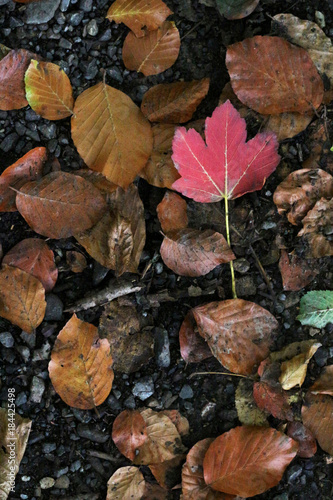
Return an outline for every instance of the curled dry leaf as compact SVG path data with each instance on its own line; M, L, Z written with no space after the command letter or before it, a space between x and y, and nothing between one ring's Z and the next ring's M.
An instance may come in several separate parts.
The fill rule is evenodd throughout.
M112 358L110 352L110 345L106 339L99 339L97 328L93 325L82 321L74 314L58 335L52 352L48 370L54 388L64 402L70 406L81 409L92 409L103 403L110 393L114 376L112 368Z
M116 470L116 472L112 475L107 484L107 495L106 500L131 500L135 499L140 500L144 494L145 488L145 481L143 475L137 467L131 466L123 467Z
M280 384L276 383L272 384L264 381L255 382L253 388L253 394L255 402L260 409L266 412L281 420L286 420L291 421L294 419L293 412L289 403L287 392L281 388Z
M302 220L303 228L298 234L298 236L302 236L304 241L310 246L307 252L307 256L310 258L319 258L333 255L333 241L332 237L333 229L333 198L329 201L323 198L321 198Z
M280 37L264 36L255 36L232 45L227 48L226 63L230 76L233 89L240 101L262 114L277 114L287 112L295 112L306 113L318 108L322 102L324 91L323 83L312 60L306 50L294 46Z
M43 168L47 160L47 151L45 147L38 147L31 150L13 164L3 171L0 177L0 211L15 211L17 210L15 202L16 192L9 187L18 189L28 182L41 178L43 174Z
M58 270L55 264L54 255L53 251L48 246L46 242L37 238L30 238L23 240L13 247L4 257L2 263L11 266L16 267L36 277L41 282L44 287L46 292L50 292L53 288L57 280L58 274Z
M296 455L298 444L286 435L271 428L242 426L223 434L213 441L205 455L203 463L205 482L215 490L241 496L246 498L260 494L278 484L281 479L286 468Z
M77 273L81 273L87 266L87 261L85 257L81 252L73 251L69 251L67 252L66 253L66 262L72 272Z
M197 363L202 361L205 359L212 357L212 353L209 347L202 337L200 336L192 311L189 311L184 319L179 332L179 336L180 350L182 358L184 359L186 363Z
M267 357L279 323L270 312L254 303L239 299L232 299L224 301L211 303L192 309L200 333L207 342L214 356L229 370L234 373L240 373L246 375L252 374L260 362Z
M222 14L228 19L232 20L245 18L252 13L257 6L260 0L217 0L216 4L219 11Z
M221 263L226 263L235 259L235 256L225 240L224 236L210 229L202 231L200 230L187 228L169 232L165 236L160 249L161 256L165 264L177 274L184 276L200 276L205 275Z
M186 228L188 224L187 209L187 204L185 200L175 193L167 191L164 196L162 200L157 207L157 213L160 224L163 232L168 233L168 232Z
M148 90L144 95L141 105L141 109L146 118L152 122L175 123L175 124L187 122L191 119L197 107L208 93L209 85L209 78L205 78L201 80L189 82L178 82L156 85Z
M235 404L237 412L238 418L243 425L264 426L268 426L268 422L266 417L266 413L260 409L256 404L253 394L253 382L249 380L245 379L241 379L236 390L235 397Z
M299 291L310 283L315 277L319 272L315 269L311 268L307 261L303 259L292 253L288 254L286 250L281 250L281 256L279 262L279 268L281 273L283 285L283 289L286 291Z
M317 201L321 198L331 198L333 195L333 177L326 172L318 168L319 169L302 169L291 173L286 178L277 188L274 193L273 200L277 208L280 215L286 212L289 223L296 225L299 224L306 215L310 209L312 209Z
M48 237L57 239L66 238L91 227L99 220L106 210L106 203L100 191L89 182L78 176L63 172L52 172L38 181L30 182L21 187L16 196L16 204L19 211L31 228L36 232Z
M302 407L302 418L304 426L311 431L322 449L331 455L333 455L333 421L332 417L333 411L333 400L332 396L319 394L315 395L308 392L303 406Z
M46 306L45 295L45 290L41 282L36 278L30 274L16 267L4 265L0 271L0 316L7 319L14 324L18 326L28 333L32 333L40 324L43 320L45 313Z
M101 82L83 92L76 100L72 119L71 132L74 143L79 153L89 168L102 173L108 180L124 188L128 186L147 162L152 150L152 137L151 126L140 110L126 94Z
M302 342L301 353L297 355L286 361L282 362L281 367L281 374L279 380L281 385L284 390L288 390L298 385L301 387L305 379L309 362L318 349L322 344L313 340Z
M313 394L326 394L332 396L333 396L333 365L331 365L324 368L320 376L311 387L309 391Z
M287 435L293 439L299 444L299 448L297 454L299 456L302 458L310 458L315 455L317 450L317 446L316 441L311 431L310 431L300 422L293 421L295 422L289 422L287 428Z
M112 431L112 439L121 453L126 457L132 461L135 459L137 451L143 444L148 437L146 425L144 418L143 418L138 410L124 410L118 415L114 421Z
M36 55L24 49L19 49L17 50L12 50L4 57L0 60L0 110L13 110L22 108L28 105L25 94L24 76L32 58L36 58Z
M146 30L152 31L158 29L168 16L173 13L162 0L150 0L148 3L147 0L136 0L134 3L133 0L116 0L111 6L107 13L107 19L114 21L118 24L122 22L127 25L136 37L142 37L146 34Z
M134 33L130 32L125 39L122 52L124 65L127 69L141 72L146 76L155 75L160 73L171 67L177 60L180 48L180 37L178 29L173 22L165 21L157 30L148 32L144 37L138 39Z

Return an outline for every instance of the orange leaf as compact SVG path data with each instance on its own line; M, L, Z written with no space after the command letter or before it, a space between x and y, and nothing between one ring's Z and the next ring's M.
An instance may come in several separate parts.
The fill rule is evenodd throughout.
M285 250L281 250L281 256L279 262L279 268L281 273L283 285L283 289L286 291L299 291L310 283L315 277L319 271L311 269L307 261L299 257L295 254L288 254Z
M55 264L53 252L43 240L36 238L30 238L21 241L10 250L4 257L2 263L10 266L17 267L34 276L41 282L44 287L46 292L50 292L53 288L57 280L58 274L58 270Z
M299 449L297 455L303 458L310 458L315 455L317 450L317 446L316 441L312 433L300 422L293 421L295 422L289 422L287 428L287 435L299 443Z
M244 426L237 427L215 439L208 449L203 462L205 482L215 490L241 496L245 498L261 494L279 483L286 468L296 455L298 444L292 439L274 429L261 427Z
M332 396L333 396L333 365L331 365L324 368L320 376L310 388L309 391L313 394L326 394Z
M179 336L180 350L182 358L184 359L186 363L197 363L202 361L207 358L212 357L212 352L207 344L198 332L197 326L193 315L192 311L189 311L184 319L179 332Z
M324 91L323 83L314 64L306 50L294 46L280 37L264 36L255 36L232 45L227 48L226 63L230 76L233 89L240 101L262 114L276 114L286 112L295 112L306 113L318 108L322 102Z
M112 368L112 358L110 352L110 345L106 339L99 339L97 328L91 324L82 321L74 314L58 335L51 356L51 360L48 367L51 380L55 390L66 404L75 408L84 409L91 409L103 403L110 393L114 376Z
M40 324L44 318L46 306L45 297L45 291L41 282L36 278L30 274L18 268L4 265L0 272L0 316L7 319L14 324L18 326L28 333L32 333Z
M188 223L187 212L187 205L186 201L177 194L169 191L167 191L164 196L163 200L159 204L156 209L157 213L163 232L167 233L176 230L186 228Z
M78 169L80 170L75 170L75 174L82 177L90 182L97 188L105 194L110 194L117 189L117 185L107 180L103 174L93 171L89 169Z
M333 400L332 396L319 394L315 395L308 392L306 396L305 402L302 408L302 418L304 426L308 428L313 434L322 449L331 455L333 455L333 421L332 417L333 411Z
M323 198L322 197L302 220L303 228L298 234L298 236L303 236L303 239L307 244L309 248L307 252L307 257L312 258L319 258L333 255L333 242L331 238L332 237L333 217L333 198L329 201Z
M126 457L133 461L136 457L137 451L143 444L147 437L147 432L145 420L144 420L139 411L129 410L125 410L118 415L114 421L112 431L112 438L120 452Z
M36 55L24 49L19 49L17 50L11 50L0 62L0 110L13 110L22 108L28 105L25 94L24 76L32 58L36 58Z
M159 485L166 489L172 489L177 486L180 482L181 472L181 465L185 458L185 455L179 455L174 458L170 460L165 461L159 464L149 465L149 468Z
M128 466L126 467L122 467L116 470L116 472L112 475L107 484L108 487L106 500L127 500L140 499L144 493L145 489L145 481L143 476L138 467Z
M146 76L158 74L166 70L174 64L178 57L180 46L180 38L178 30L173 22L165 21L157 30L148 32L145 36L138 39L131 31L127 36L124 42L122 54L125 67L130 70L135 70L142 73Z
M85 230L91 227L99 220L106 209L106 204L102 195L91 183L78 176L63 172L53 172L42 178L41 180L27 183L17 192L16 201L17 208L32 229L36 232L45 236L56 239L69 237L77 232Z

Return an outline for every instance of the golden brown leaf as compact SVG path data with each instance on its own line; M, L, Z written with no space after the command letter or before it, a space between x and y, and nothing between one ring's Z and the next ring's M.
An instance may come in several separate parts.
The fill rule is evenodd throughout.
M312 258L319 258L333 255L333 241L332 237L333 231L333 198L329 201L323 198L321 198L302 220L303 228L298 234L298 236L302 236L304 241L309 245L309 249L307 252L307 257Z
M36 58L36 55L24 49L19 49L17 50L11 50L0 62L0 110L13 110L22 108L28 105L25 94L24 76L32 58Z
M186 417L182 416L178 410L163 410L161 413L167 416L173 423L176 427L178 431L181 436L185 436L189 434L190 426L189 428L189 423Z
M143 476L138 467L131 466L127 466L120 468L112 475L107 484L108 487L106 500L131 500L136 499L140 500L145 490L145 481Z
M301 353L297 355L286 361L282 362L281 367L281 374L279 380L283 389L288 390L296 386L297 385L301 387L306 377L307 367L310 360L315 353L322 344L313 340L314 341L308 341L308 346L305 348L304 342L302 345L304 346Z
M181 465L184 461L186 455L179 455L174 458L170 460L165 461L159 464L149 465L149 468L159 485L166 489L172 489L177 486L180 482L181 476Z
M188 224L187 211L187 203L182 197L175 193L167 191L164 196L162 201L159 204L156 209L159 221L161 225L162 231L166 233L180 229L186 228Z
M333 365L331 365L324 368L320 376L310 388L309 391L313 394L326 394L332 396L333 396Z
M315 395L308 392L306 396L305 402L302 407L302 418L304 426L308 428L313 434L322 449L331 455L333 455L333 421L332 417L333 411L333 400L332 396L319 394Z

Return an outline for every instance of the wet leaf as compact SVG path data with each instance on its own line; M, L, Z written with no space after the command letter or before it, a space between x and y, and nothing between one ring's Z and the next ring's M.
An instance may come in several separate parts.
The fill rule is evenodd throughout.
M254 399L253 392L253 382L249 380L245 379L241 379L236 390L235 397L235 404L237 412L238 418L243 425L263 426L267 427L268 423L265 412L258 408Z
M82 321L74 314L58 335L52 352L48 370L54 389L64 402L72 407L82 409L92 409L103 403L110 393L114 376L112 368L112 358L110 352L110 346L107 340L98 338L98 329L91 324Z
M180 455L170 460L165 461L160 464L154 464L149 466L149 468L159 485L166 489L172 489L178 485L181 481L181 466L185 459L185 455Z
M159 204L156 209L159 221L163 232L168 233L168 232L186 228L188 223L187 212L187 204L185 200L175 193L167 191L164 196L163 200Z
M21 187L16 196L16 202L17 208L28 224L35 232L51 238L66 238L91 227L99 220L106 210L106 204L102 195L91 183L78 176L64 172L52 172L38 181L30 182Z
M286 468L296 455L298 444L293 440L282 433L270 428L246 426L237 427L215 439L208 449L203 462L205 482L215 490L241 496L245 498L260 494L278 484L281 479Z
M124 410L118 415L114 421L112 431L112 438L120 452L126 457L132 461L135 459L138 450L148 438L146 423L138 410Z
M301 48L294 46L280 37L264 36L255 36L229 46L227 50L226 61L233 89L240 101L262 114L277 114L287 112L293 112L306 113L318 108L322 102L324 91L323 83L307 51Z
M311 268L307 261L299 257L295 253L288 254L286 250L281 250L281 256L279 262L279 268L281 273L283 285L283 289L286 291L298 291L306 286L315 278L318 273L316 269Z
M19 49L17 50L12 50L4 57L0 60L0 110L13 110L22 108L28 105L25 94L24 76L32 58L36 58L36 55L24 49Z
M42 284L46 292L50 292L53 288L57 280L58 274L58 270L55 263L53 251L48 246L46 242L37 238L29 238L21 241L10 250L4 257L2 263L11 266L16 267L36 277Z
M147 0L136 0L134 4L132 0L116 0L109 9L106 17L111 21L114 21L118 24L122 22L132 30L136 37L143 37L148 29L150 31L158 29L168 16L173 13L162 0L150 0L148 3Z
M306 398L304 405L302 407L302 418L304 426L308 428L313 434L322 449L331 455L333 455L333 421L332 417L333 411L333 398L328 395L320 395L322 394L315 395L308 392Z
M325 366L320 376L311 387L309 391L313 394L326 394L332 396L333 396L333 365Z
M177 60L180 48L180 37L178 29L173 22L165 21L157 30L148 32L144 37L137 39L134 33L130 32L125 39L122 52L124 65L127 69L141 72L146 76L155 75L160 73L171 67Z
M41 282L36 278L30 274L16 267L4 265L0 271L0 316L7 319L14 324L18 326L28 333L32 333L40 324L43 320L45 313L46 305L44 288Z
M202 337L200 336L192 311L189 311L184 319L179 332L179 336L180 350L182 358L184 359L186 363L197 363L202 361L205 359L212 357L212 353L209 347Z
M76 100L72 120L72 137L75 145L80 155L89 168L102 173L108 180L124 188L128 186L147 162L152 150L152 134L150 124L142 114L140 110L126 94L101 82L83 92Z
M297 454L299 456L302 458L310 458L315 455L317 450L317 446L316 441L312 433L300 422L293 421L295 422L289 422L287 428L287 435L293 439L299 444L299 448Z
M254 303L239 299L232 299L219 302L214 302L192 309L200 333L207 342L213 354L229 371L246 375L253 373L259 363L268 356L270 347L278 326L276 319L265 309Z
M235 258L223 235L212 230L208 229L203 231L189 228L169 232L165 236L160 249L161 256L165 264L177 274L184 276L201 276L207 274L218 265L222 263L227 263Z
M309 248L306 254L308 258L319 258L333 255L333 198L329 201L323 198L321 198L302 220L303 228L298 234L298 236L302 236L305 243L308 244Z
M255 402L260 409L266 412L281 420L285 420L292 421L294 418L292 410L288 400L288 396L286 391L284 391L278 383L273 385L266 382L261 381L259 382L255 382L253 388L253 394Z
M308 341L308 345L306 347L304 341L302 344L303 348L301 353L293 357L289 360L282 362L281 367L281 374L279 380L283 389L288 390L298 385L301 387L305 379L307 371L307 367L309 362L318 349L322 344L313 340L314 341Z
M112 475L107 484L108 487L106 500L131 500L135 499L140 500L144 494L145 488L145 481L143 475L137 467L131 466L123 467L116 470L116 472Z
M246 123L228 100L227 102L215 109L211 118L206 118L206 128L205 133L207 146L197 131L192 129L188 131L183 127L177 129L173 143L173 160L175 165L182 177L173 184L173 189L177 190L198 202L217 202L223 198L234 199L246 193L261 189L267 177L275 170L280 158L277 152L278 145L274 134L259 134L246 143Z
M226 18L231 20L244 18L251 14L257 6L260 0L217 0L217 7L220 13L224 15Z
M169 124L173 123L177 124L189 121L192 117L197 107L208 93L209 85L209 78L205 78L201 80L188 82L178 82L156 85L149 89L144 95L141 105L141 109L146 118L152 122L161 122Z
M69 251L67 252L66 253L66 262L72 272L77 273L81 273L87 266L87 261L85 257L81 252L73 251Z
M333 291L325 291L310 291L303 296L300 303L300 313L296 318L304 325L308 325L323 329L328 323L333 323Z
M318 168L319 169L303 169L295 171L288 175L285 180L280 183L274 193L273 200L277 208L280 215L286 212L289 223L296 225L299 224L306 215L310 209L312 209L317 201L322 197L329 198L333 197L333 177L326 172Z

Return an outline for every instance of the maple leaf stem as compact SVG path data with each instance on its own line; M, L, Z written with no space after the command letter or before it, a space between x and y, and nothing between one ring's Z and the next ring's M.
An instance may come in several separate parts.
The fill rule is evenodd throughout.
M226 232L227 242L230 248L231 248L230 232L229 221L229 214L228 199L227 194L224 198L225 202L225 212ZM230 264L231 275L232 281L232 290L233 298L237 300L236 287L235 276L234 272L233 261L231 260L229 264Z

